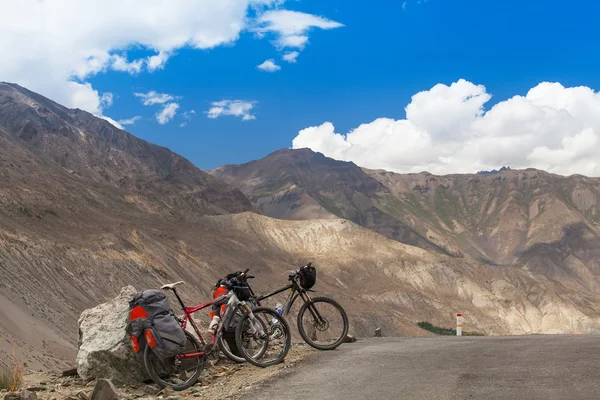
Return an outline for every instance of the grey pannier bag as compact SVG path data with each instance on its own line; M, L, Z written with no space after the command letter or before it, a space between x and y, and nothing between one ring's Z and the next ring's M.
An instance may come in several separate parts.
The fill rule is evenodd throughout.
M144 347L149 346L157 357L162 360L175 356L184 350L187 340L183 329L174 315L171 308L168 300L163 292L159 290L146 290L136 294L130 302L130 318L132 329L131 339L133 349L136 354L139 361L143 361Z

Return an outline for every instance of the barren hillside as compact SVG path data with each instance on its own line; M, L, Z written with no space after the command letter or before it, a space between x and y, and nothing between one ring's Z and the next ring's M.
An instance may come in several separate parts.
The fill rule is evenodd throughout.
M469 258L493 266L512 265L576 286L583 285L594 291L600 291L600 180L577 175L565 177L536 170L511 170L490 174L436 176L428 173L400 174L379 170L362 169L354 164L330 159L306 149L278 151L260 160L237 166L223 166L210 173L240 188L265 215L289 219L307 219L330 215L346 218L395 240L458 258Z

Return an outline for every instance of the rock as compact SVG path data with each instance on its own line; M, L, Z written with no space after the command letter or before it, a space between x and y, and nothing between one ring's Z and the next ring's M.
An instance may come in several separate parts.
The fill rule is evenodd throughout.
M81 390L77 395L77 400L90 400L89 396L83 392Z
M375 337L382 337L382 331L380 327L379 327L375 329Z
M347 334L345 339L344 342L347 343L351 343L356 342L356 338L352 335L351 334Z
M27 388L27 390L33 392L37 392L46 391L47 389L46 387L40 386L34 386L36 387L31 387Z
M157 393L157 395L162 396L166 396L174 394L174 390L171 388L167 386Z
M77 368L71 368L73 369L66 370L62 372L61 376L66 377L74 377L78 375Z
M99 379L97 383L91 396L91 400L118 400L118 396L114 387L110 380L104 379Z
M138 362L131 347L130 336L129 311L129 302L137 292L131 285L123 288L117 297L108 302L83 312L79 320L79 349L76 360L78 374L84 381L102 378L109 379L118 384L132 382L143 382L147 377L142 364Z
M26 389L23 389L20 394L20 400L37 400L37 394Z
M4 400L20 400L20 396L18 394L12 393L10 393L4 396Z
M159 392L159 388L157 386L151 385L147 385L143 387L143 391L147 394L154 395L158 393Z

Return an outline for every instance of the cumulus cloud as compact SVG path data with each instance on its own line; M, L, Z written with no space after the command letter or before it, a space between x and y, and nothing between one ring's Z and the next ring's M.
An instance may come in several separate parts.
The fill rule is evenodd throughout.
M119 124L122 125L132 125L142 118L141 116L134 116L134 117L127 119L123 119L118 121Z
M164 124L168 123L176 114L176 113L180 106L176 103L169 103L164 106L163 107L160 112L156 114L156 118L159 124L163 125Z
M206 112L208 117L212 119L224 116L232 116L241 117L244 121L257 119L256 117L250 113L256 103L256 102L237 100L223 100L221 101L213 102L210 109Z
M256 67L259 69L268 72L273 72L277 71L281 69L281 67L275 63L273 59L268 59L261 64Z
M180 48L207 49L236 42L243 31L257 27L283 37L291 36L296 32L303 34L312 27L329 27L334 23L321 17L312 17L308 14L297 14L304 22L298 25L281 15L269 13L279 10L283 0L179 0L175 2L138 0L67 0L55 1L20 0L1 2L0 49L3 59L0 63L0 76L3 80L18 83L69 107L80 108L100 116L107 106L102 95L87 82L96 74L111 70L134 74L144 70L155 71L164 67ZM133 48L151 53L143 58L129 60L126 53ZM291 24L295 29L285 28Z
M338 28L344 26L341 23L319 16L296 11L284 10L270 10L259 16L253 29L261 39L268 34L274 36L273 45L280 51L291 48L301 50L305 47L309 39L308 33L315 28L319 29L328 30ZM295 56L288 56L294 63L297 56L297 50Z
M157 104L162 104L176 100L181 98L177 96L173 96L169 94L162 93L158 93L155 91L150 91L146 93L134 93L134 96L140 98L145 106L151 106Z
M285 53L282 57L283 60L288 62L291 63L296 63L299 52L297 51L293 51L291 52Z
M464 80L460 80L450 85L439 84L428 90L415 94L406 109L406 119L381 118L361 125L346 134L336 133L333 124L328 122L301 130L293 141L292 148L309 148L336 159L350 161L367 168L382 169L403 173L426 171L439 174L454 173L469 173L497 168L504 165L516 168L532 167L567 175L577 173L592 176L600 176L600 139L600 94L587 87L574 87L566 88L559 83L544 82L529 90L525 96L518 95L496 104L487 111L483 107L492 98L484 87Z

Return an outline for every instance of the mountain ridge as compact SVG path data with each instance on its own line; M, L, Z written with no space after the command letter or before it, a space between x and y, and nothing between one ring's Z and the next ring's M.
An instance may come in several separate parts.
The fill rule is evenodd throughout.
M308 193L315 203L333 215L349 219L392 239L458 258L469 258L491 265L514 265L524 269L541 271L546 268L548 274L559 276L558 269L585 285L596 288L600 283L595 257L600 257L600 253L586 244L585 239L600 244L600 178L590 178L576 174L567 177L534 169L509 169L493 174L451 174L438 176L428 173L397 174L389 171L368 169L330 159L306 149L275 152L262 159L237 166L225 166L209 171L214 175L240 188L264 214L294 220L294 213L299 215L306 202L298 194ZM350 168L377 182L369 191L347 179L341 187L317 185L313 183L334 175L337 168ZM379 210L376 218L355 218L351 211L361 208L347 198L354 199ZM550 265L543 249L554 248L572 252L573 258L564 257L560 251L553 251L555 260ZM299 151L302 159L320 162L320 168L307 168L305 164L296 162L293 153ZM419 242L393 232L401 226L423 239ZM579 240L560 241L567 232L584 232ZM280 171L285 171L293 176L281 180ZM304 178L309 175L321 174L321 177ZM306 212L304 217L311 219L311 212Z

